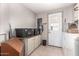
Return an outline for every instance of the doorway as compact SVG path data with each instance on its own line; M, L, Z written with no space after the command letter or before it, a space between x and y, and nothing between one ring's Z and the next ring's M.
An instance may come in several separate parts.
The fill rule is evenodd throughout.
M62 47L62 12L58 12L58 13L49 14L48 17L48 45L57 46L58 47Z

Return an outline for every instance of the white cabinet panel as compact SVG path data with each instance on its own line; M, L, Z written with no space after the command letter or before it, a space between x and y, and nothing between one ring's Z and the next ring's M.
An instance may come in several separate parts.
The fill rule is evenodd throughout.
M27 55L28 51L28 39L27 38L23 38L25 39L23 40L25 45L25 50L24 48L25 52L25 55Z
M34 40L36 40L34 38L30 38L29 40L28 38L28 54L30 54L34 49L34 42L35 44Z
M40 35L39 35L35 37L35 48L36 48L40 45L41 41L41 39Z
M38 39L38 45L40 45L42 40L41 41L41 36L39 34Z
M38 46L38 36L36 36L35 39L35 48L39 47Z

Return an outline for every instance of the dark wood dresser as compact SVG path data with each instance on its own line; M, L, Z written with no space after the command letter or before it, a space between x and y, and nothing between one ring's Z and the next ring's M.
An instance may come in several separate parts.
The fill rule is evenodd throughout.
M24 43L18 38L11 38L11 39L5 42L1 43L1 56L23 56L24 54Z

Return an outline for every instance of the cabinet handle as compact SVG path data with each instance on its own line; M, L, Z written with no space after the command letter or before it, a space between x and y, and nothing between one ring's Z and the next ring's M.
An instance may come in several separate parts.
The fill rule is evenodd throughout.
M53 30L53 26L51 26L51 30Z

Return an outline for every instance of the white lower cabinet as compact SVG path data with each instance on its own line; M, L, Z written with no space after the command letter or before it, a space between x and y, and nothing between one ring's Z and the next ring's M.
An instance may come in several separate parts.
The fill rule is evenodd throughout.
M39 39L37 35L35 38L35 47L36 49L39 45Z
M38 45L40 45L42 41L41 38L40 34L38 37Z
M41 41L40 35L37 35L39 36L35 36L30 38L24 38L25 46L25 55L29 55L30 54L40 45Z
M66 33L64 33L63 44L63 51L65 56L75 56L76 54L76 44L75 44L77 39L79 36L79 34ZM78 45L77 47L79 47ZM79 43L79 42L78 41L78 43Z
M34 50L34 46L35 42L34 43L35 39L34 38L30 38L29 40L28 38L28 47L26 48L28 48L27 52L28 50L27 55L28 55Z

